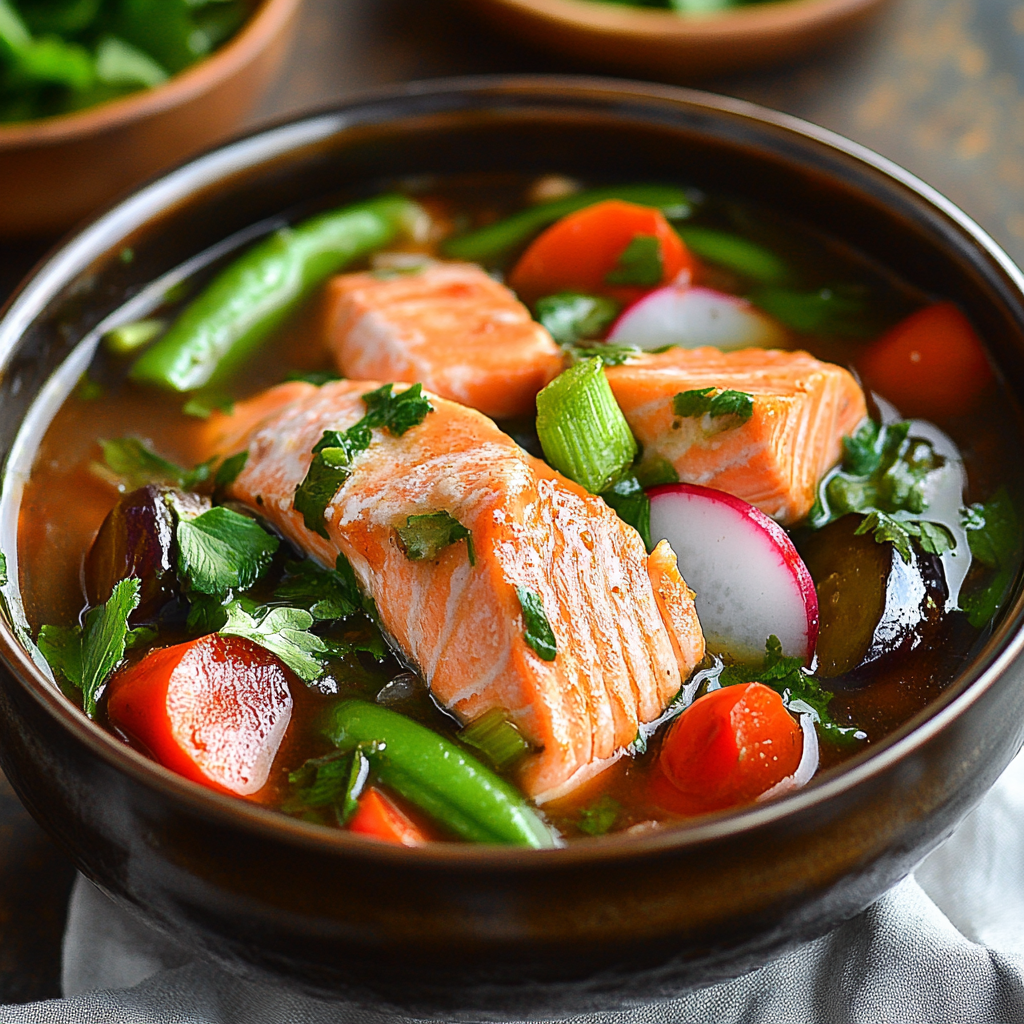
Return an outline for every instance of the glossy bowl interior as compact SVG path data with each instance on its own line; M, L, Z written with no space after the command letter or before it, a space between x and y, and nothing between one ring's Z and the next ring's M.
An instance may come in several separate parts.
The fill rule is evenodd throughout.
M635 73L669 81L692 82L711 75L746 71L790 60L855 32L881 8L886 0L784 0L747 4L704 14L680 14L669 10L631 6L599 0L463 0L470 9L535 46L575 60L596 69Z
M707 94L588 79L514 78L429 83L397 89L230 144L171 173L105 214L45 261L8 307L0 325L0 452L7 459L0 505L0 542L12 573L0 626L0 762L19 795L89 877L153 924L235 971L382 1008L481 1020L575 1013L664 998L746 970L854 915L902 877L964 817L1020 747L1024 736L1023 602L1018 591L972 661L933 707L882 743L788 799L647 836L611 836L544 852L449 844L399 850L317 827L209 791L172 774L118 743L63 699L26 647L17 586L16 536L19 496L46 421L88 362L105 318L148 283L252 224L366 194L401 176L474 171L560 172L610 180L675 180L764 203L843 239L922 289L957 301L969 312L1013 389L1024 385L1024 279L1006 256L967 218L921 182L854 144L786 116Z
M0 125L0 236L50 235L63 231L154 174L228 137L269 86L281 65L292 36L301 0L265 0L238 33L214 54L157 86L84 110L29 122Z

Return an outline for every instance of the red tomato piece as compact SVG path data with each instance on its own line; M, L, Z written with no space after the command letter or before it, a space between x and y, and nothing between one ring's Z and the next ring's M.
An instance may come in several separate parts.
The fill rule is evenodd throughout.
M348 826L349 830L361 834L383 841L406 846L418 846L427 842L426 836L389 798L376 788L371 787L359 798L359 805Z
M111 725L146 749L160 764L184 776L218 790L251 797L265 785L292 715L291 674L272 653L248 640L212 634L187 643L153 651L137 663L117 673L109 683L107 711Z
M921 309L897 324L871 346L857 364L866 384L897 406L903 415L934 419L968 413L992 381L993 374L982 344L966 316L951 302L942 302Z
M685 245L659 210L617 200L607 200L570 214L547 229L527 248L510 275L509 284L525 302L530 302L547 295L568 291L608 295L628 305L656 287L675 281L682 270L694 271L695 263ZM657 238L662 268L661 280L646 286L608 284L605 278L616 269L624 252L637 236Z
M674 811L696 814L748 803L796 771L803 751L803 734L797 721L787 712L778 693L758 682L725 687L701 697L676 719L663 743L659 764L669 785L655 786L654 797Z

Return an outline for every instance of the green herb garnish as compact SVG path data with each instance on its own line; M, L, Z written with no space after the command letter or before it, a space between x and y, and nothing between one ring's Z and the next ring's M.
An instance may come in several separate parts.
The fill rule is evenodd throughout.
M834 694L822 688L819 681L805 669L800 658L783 656L780 640L772 634L765 643L766 655L761 667L745 665L728 665L722 668L717 680L723 686L759 682L779 693L786 707L794 714L808 713L812 715L818 729L824 737L834 743L842 745L865 739L867 735L855 727L839 726L828 712L828 705Z
M731 418L735 421L731 425L738 426L748 421L753 413L753 395L729 389L721 390L711 387L705 387L676 394L673 399L673 410L677 416L685 418L700 418L706 414L713 419Z
M247 589L264 574L279 546L279 541L252 519L222 506L218 506L192 518L179 514L176 536L178 547L178 573L187 583L190 590L222 598L229 592Z
M609 796L605 795L589 807L580 810L577 825L580 831L592 836L605 835L614 825L622 811L621 804Z
M594 342L563 346L563 350L571 364L590 359L599 359L604 367L623 365L643 355L643 350L635 346L623 345L613 345L602 342Z
M942 525L922 520L911 519L900 515L895 516L875 510L867 514L855 530L855 536L871 533L876 543L891 543L904 562L909 564L912 554L911 541L916 540L920 548L927 553L939 555L955 547L955 541L950 532Z
M622 306L610 298L574 292L564 292L539 299L536 304L537 318L558 344L571 346L584 339L593 339L602 336L617 316Z
M503 770L509 768L529 752L531 748L529 743L509 719L507 713L499 708L494 708L462 729L458 734L458 739L463 743L483 753L496 769Z
M432 407L428 399L422 396L422 385L416 384L397 394L393 394L393 385L389 383L361 397L368 411L361 420L343 432L327 430L313 449L314 456L306 476L296 489L293 507L302 514L306 528L327 539L328 532L323 520L328 505L351 474L351 463L354 456L368 448L372 439L372 428L385 428L396 438L421 423Z
M995 571L985 583L961 598L961 607L974 627L980 628L990 621L1002 603L1014 576L1016 559L1021 543L1020 521L1013 503L1005 488L1000 488L990 500L983 504L974 504L962 510L961 516L973 557L986 567Z
M615 267L605 276L605 283L611 285L632 285L644 287L654 287L661 283L664 273L664 268L660 241L657 236L652 235L636 234L620 255Z
M186 469L161 457L148 448L138 439L129 437L111 440L99 440L106 466L111 472L123 480L129 491L150 483L165 483L174 485L188 491L209 479L213 459L203 463L191 469Z
M107 602L87 613L83 626L66 627L45 625L40 628L36 643L52 670L82 692L83 708L88 717L95 717L98 702L108 678L123 659L130 632L127 619L139 605L140 581L135 577L116 583Z
M471 566L475 565L475 555L471 532L448 512L443 510L431 513L407 516L405 525L396 527L396 531L402 550L410 560L427 560L435 558L443 549L463 539L466 541L468 559Z
M527 644L545 661L553 661L557 653L556 640L544 610L542 599L539 595L523 586L519 585L516 590L524 621L524 637Z
M216 487L223 488L230 486L237 478L245 467L249 453L247 449L224 460L216 471L215 482Z
M320 679L325 672L324 658L330 654L328 646L322 638L309 631L314 621L310 613L301 608L252 606L251 602L236 600L225 606L226 621L219 631L222 635L242 637L251 640L277 656L300 678L307 683Z
M287 562L286 567L286 576L274 591L274 600L307 610L316 621L344 619L362 609L362 598L354 584L354 577L349 577L336 570L326 569L309 559L298 562Z
M288 780L296 790L281 807L286 813L301 814L309 809L333 807L338 825L344 826L358 808L358 801L369 775L370 765L362 746L358 745L352 752L334 751L322 757L309 759L297 770L289 773Z
M309 383L321 388L324 384L344 379L336 371L320 370L315 370L313 371L293 371L288 373L284 379L288 382L302 382Z
M855 338L873 337L877 332L876 324L865 322L866 290L855 286L841 286L805 292L790 288L775 286L766 286L755 290L749 297L752 303L786 326L796 331L834 337Z
M0 553L0 587L6 586L8 582L7 567L7 563L6 556L2 553Z
M620 518L638 532L649 552L653 547L650 531L650 500L636 475L630 471L622 476L609 488L604 491L600 495L609 506L614 509Z
M234 404L233 399L222 395L206 394L197 394L190 398L182 407L182 414L201 419L207 419L216 411L229 415L233 412Z

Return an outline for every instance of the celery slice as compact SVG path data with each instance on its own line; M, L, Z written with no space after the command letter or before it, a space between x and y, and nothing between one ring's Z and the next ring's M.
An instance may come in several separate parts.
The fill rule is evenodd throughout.
M605 491L630 465L637 452L637 444L607 382L600 359L588 359L568 368L540 392L537 399L537 432L547 461L556 469L595 494Z

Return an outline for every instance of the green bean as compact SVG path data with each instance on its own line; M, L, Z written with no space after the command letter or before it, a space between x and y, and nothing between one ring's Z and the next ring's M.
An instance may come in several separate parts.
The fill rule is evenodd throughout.
M734 234L700 226L683 226L676 229L687 246L698 256L761 283L768 284L781 284L789 279L791 273L786 263L770 250Z
M340 749L349 750L362 743L377 777L385 784L460 837L473 842L507 844L539 848L555 846L553 836L523 796L509 784L456 744L401 714L365 701L347 700L330 709L323 732Z
M678 187L646 184L634 184L598 188L580 192L549 202L532 206L496 223L447 241L442 247L444 254L455 258L478 261L492 259L527 240L538 231L564 216L603 200L618 199L643 205L657 207L677 218L685 218L691 214L692 204L685 190Z
M129 375L135 380L182 392L198 389L215 380L221 380L248 358L282 320L316 287L336 271L392 241L425 213L417 203L399 195L387 195L311 218L294 227L283 228L249 250L223 270L185 310L165 335L133 364Z

